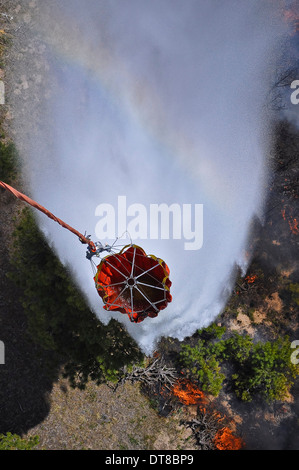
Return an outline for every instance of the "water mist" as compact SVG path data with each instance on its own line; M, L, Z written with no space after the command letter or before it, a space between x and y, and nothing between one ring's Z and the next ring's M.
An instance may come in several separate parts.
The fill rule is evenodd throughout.
M248 260L245 255L252 216L261 213L266 176L267 116L265 101L270 82L270 64L285 27L279 16L277 7L267 0L253 0L249 2L209 0L110 0L69 0L61 2L44 0L39 23L47 49L49 68L47 77L50 93L46 100L41 97L43 117L39 132L32 136L24 170L33 197L61 218L81 231L87 230L96 242L97 206L107 203L117 209L118 198L126 196L127 204L139 204L149 209L151 204L203 205L203 246L197 250L185 250L184 239L133 239L148 252L165 259L171 272L173 302L157 318L135 325L124 315L106 312L94 286L91 269L82 246L77 239L43 216L39 217L39 223L61 260L72 269L74 278L101 322L106 324L113 317L122 322L144 351L151 354L160 336L171 336L181 340L213 321L225 305L233 284L232 275L236 263L245 271Z

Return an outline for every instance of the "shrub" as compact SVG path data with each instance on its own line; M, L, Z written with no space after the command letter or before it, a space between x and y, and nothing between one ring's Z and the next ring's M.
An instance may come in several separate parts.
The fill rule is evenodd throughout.
M239 370L233 377L236 393L242 400L251 401L255 395L261 396L268 402L275 400L282 400L286 398L292 385L299 372L299 367L291 362L291 345L288 337L284 337L272 342L263 343L259 342L255 345L253 345L247 360L244 365L243 371L240 366Z
M188 345L183 345L180 354L180 363L186 370L187 375L194 380L194 379L200 384L203 391L210 393L217 397L222 387L222 383L225 377L220 371L220 366L215 355L210 353L209 348L206 348L203 340L199 340L196 347L192 347Z
M39 441L39 440L38 436L27 438L29 439L24 439L19 436L15 434L8 433L6 434L0 434L0 450L31 450L38 445Z
M18 168L18 156L17 151L13 143L5 144L2 142L0 142L0 180L1 180L9 184L13 181L17 174Z
M292 283L288 286L289 291L292 293L292 299L299 307L299 285L297 282L296 284Z

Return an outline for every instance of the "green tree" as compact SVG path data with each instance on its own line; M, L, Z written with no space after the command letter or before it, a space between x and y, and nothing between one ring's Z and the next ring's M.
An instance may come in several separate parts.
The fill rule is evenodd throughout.
M224 341L216 343L212 349L215 354L220 358L233 362L241 367L248 359L252 350L253 342L252 338L248 335L241 335L234 331L231 336Z
M183 345L180 354L180 363L186 370L187 375L192 379L197 381L200 385L203 391L210 393L217 397L222 387L222 383L225 377L220 370L220 366L215 354L212 354L209 348L208 348L203 340L199 340L196 346L192 347L189 345Z
M214 323L211 324L211 325L205 328L198 330L198 334L203 337L207 340L219 339L223 336L226 331L226 327L221 327L221 326Z
M237 396L246 401L251 401L255 395L259 395L269 402L276 400L281 400L285 399L299 372L299 367L291 362L291 350L289 338L285 337L272 342L261 343L260 342L253 346L250 354L247 359L244 369L240 369L233 377Z

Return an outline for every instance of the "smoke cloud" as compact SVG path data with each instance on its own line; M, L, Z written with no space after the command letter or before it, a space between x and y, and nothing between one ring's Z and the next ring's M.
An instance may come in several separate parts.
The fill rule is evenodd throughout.
M62 261L71 267L74 278L101 322L106 323L113 317L123 323L145 352L152 353L156 343L163 336L172 336L181 340L213 321L223 308L232 288L234 267L239 264L245 272L248 261L245 255L252 216L262 213L264 189L267 179L266 161L269 115L265 103L271 80L271 69L276 49L284 36L286 26L280 18L277 2L258 0L248 2L211 0L117 0L79 0L55 1L44 0L38 24L47 48L50 67L48 73L49 98L40 97L43 117L39 132L32 137L24 171L33 197L61 218L81 231L90 233L94 242L97 219L95 212L99 204L108 203L117 208L118 196L126 196L128 204L140 203L149 208L151 204L203 204L203 247L196 251L185 251L184 240L136 240L146 251L164 259L171 270L173 303L155 319L148 319L139 325L131 324L127 316L106 312L94 287L91 270L82 246L73 236L41 215L38 222Z

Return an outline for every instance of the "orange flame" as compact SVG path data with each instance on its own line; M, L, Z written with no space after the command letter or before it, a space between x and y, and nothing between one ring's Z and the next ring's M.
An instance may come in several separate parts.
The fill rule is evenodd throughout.
M284 209L281 211L283 219L286 221L286 210Z
M244 446L244 441L240 438L234 435L230 429L226 427L227 428L223 428L218 431L214 440L214 444L217 450L241 450Z
M299 234L299 231L298 222L296 218L292 219L294 220L289 220L289 224L291 232L296 235Z
M218 430L213 440L213 444L217 450L239 450L245 446L244 441L233 434L231 430L227 427L222 427L227 418L215 409L209 407L209 402L205 394L188 379L179 379L174 385L171 392L177 397L182 404L187 405L197 405L199 411L205 415L208 414L217 420L221 429Z
M286 212L286 208L284 207L281 212L283 219L288 222L290 229L291 233L295 235L298 235L299 233L299 224L297 218L294 218L290 215L287 216Z
M207 400L203 392L199 389L187 379L181 379L176 382L173 387L172 392L178 399L179 397L180 402L186 405L193 405L207 403Z
M253 275L251 276L247 276L245 279L245 281L249 284L253 284L256 280L258 277L257 275Z

